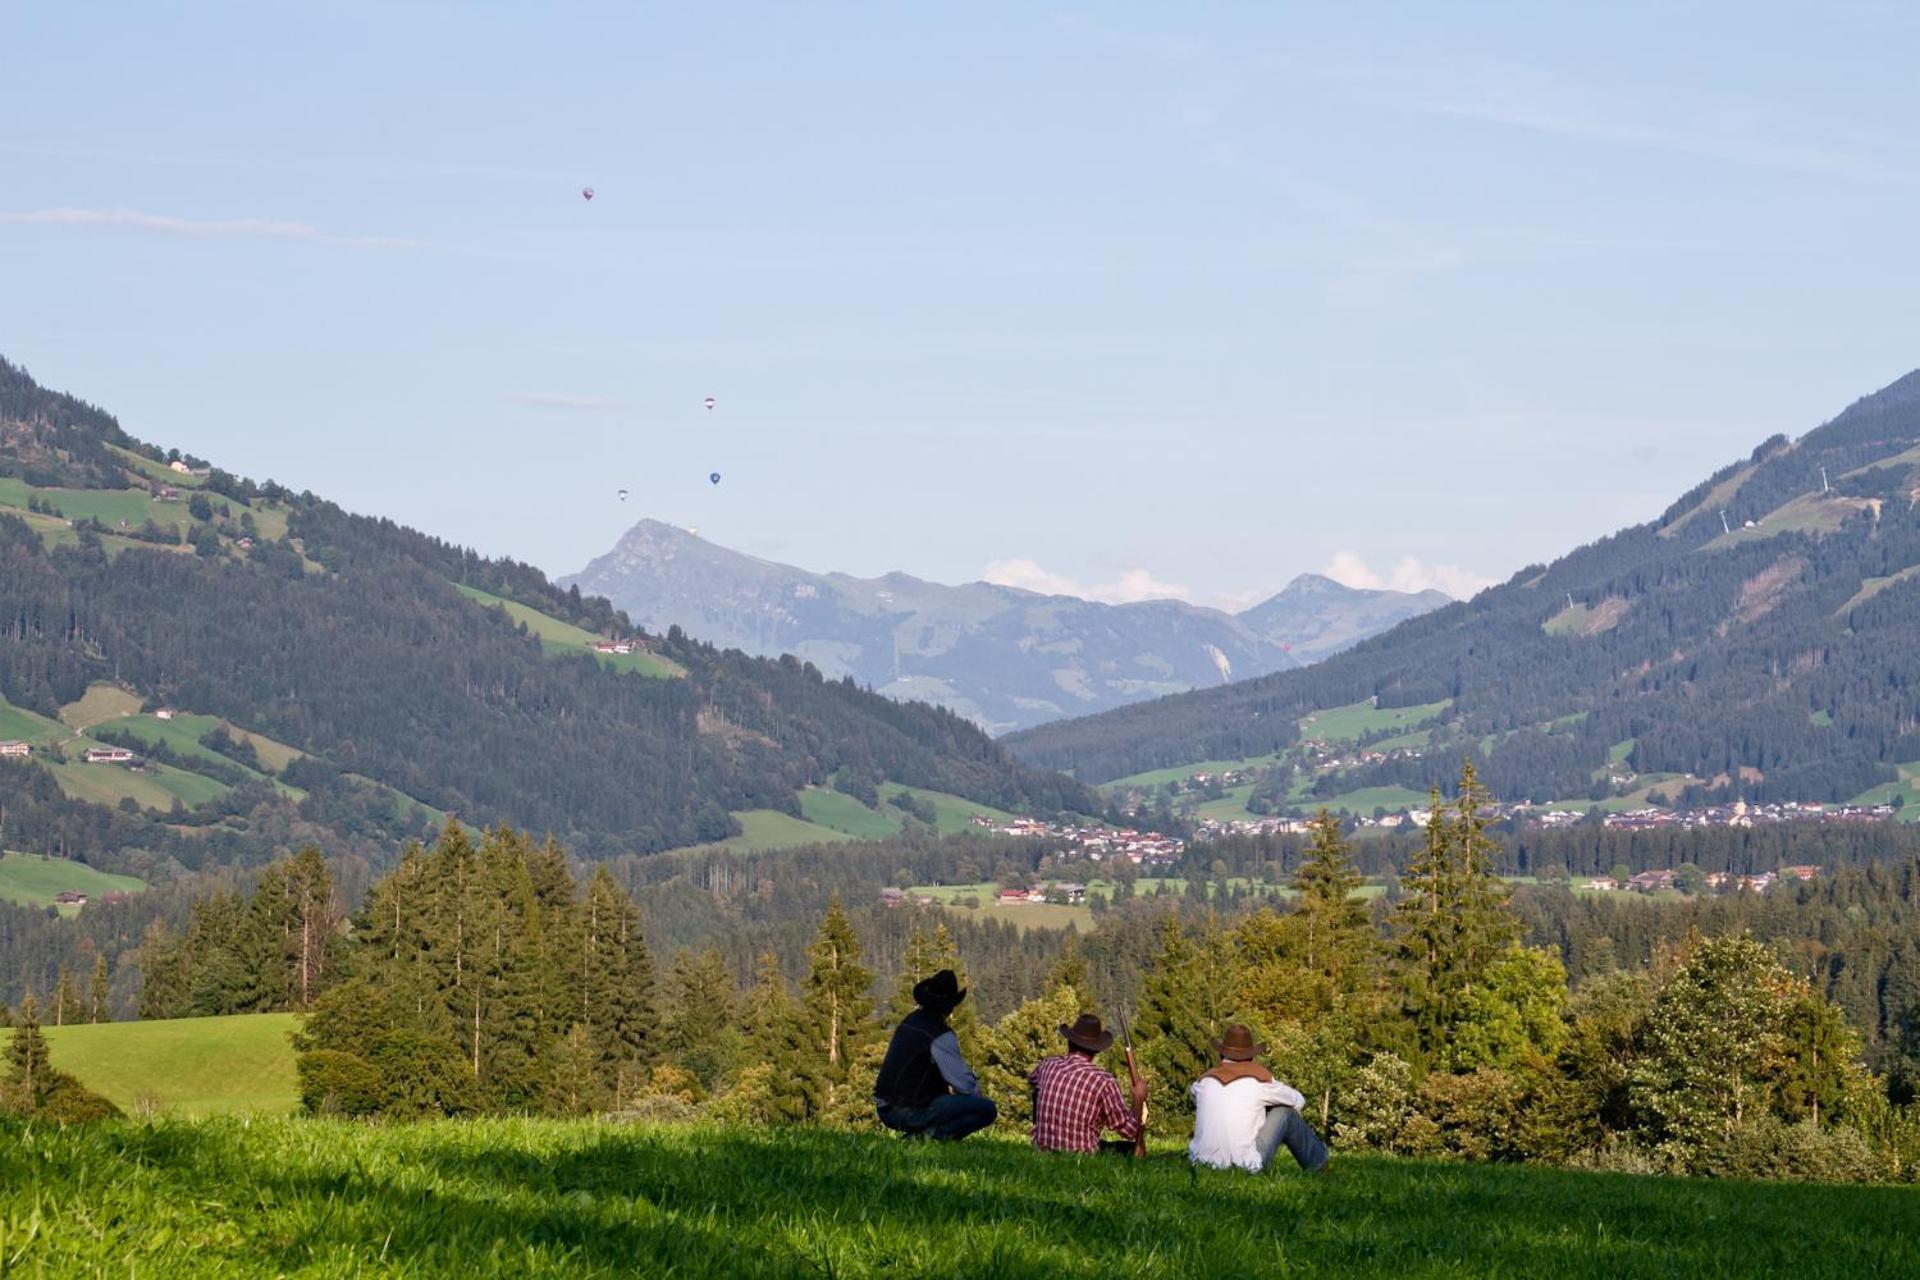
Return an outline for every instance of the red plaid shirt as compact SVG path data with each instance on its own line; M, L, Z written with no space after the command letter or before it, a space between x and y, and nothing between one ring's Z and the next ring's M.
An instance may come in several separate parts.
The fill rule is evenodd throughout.
M1028 1077L1034 1096L1033 1146L1044 1151L1092 1153L1098 1150L1102 1130L1111 1129L1129 1141L1140 1133L1140 1122L1126 1105L1115 1077L1082 1055L1069 1053L1042 1060Z

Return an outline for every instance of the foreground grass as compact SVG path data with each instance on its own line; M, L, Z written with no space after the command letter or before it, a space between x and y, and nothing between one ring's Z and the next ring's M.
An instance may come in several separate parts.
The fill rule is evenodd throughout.
M762 1276L1530 1276L1886 1276L1920 1274L1920 1195L1909 1189L1737 1184L1346 1158L1330 1176L1193 1174L1173 1151L1144 1162L1043 1157L1014 1142L975 1140L952 1149L863 1135L508 1120L383 1128L286 1119L112 1125L69 1131L0 1126L0 1273L29 1275Z

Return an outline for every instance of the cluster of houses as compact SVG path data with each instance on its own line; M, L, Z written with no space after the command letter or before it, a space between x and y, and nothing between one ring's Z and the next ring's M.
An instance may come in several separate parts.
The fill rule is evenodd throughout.
M90 764L133 764L137 758L134 752L124 747L112 746L87 747L82 756L82 762Z
M32 748L28 742L20 740L5 740L0 742L0 758L24 758L31 756Z
M1820 869L1817 865L1801 864L1783 867L1779 871L1749 875L1726 872L1710 872L1705 878L1706 887L1718 891L1732 890L1750 892L1763 892L1779 880L1788 879L1810 881L1819 875ZM1675 889L1677 873L1669 868L1639 872L1623 882L1607 876L1595 877L1586 881L1583 888L1599 892L1630 891L1646 893Z
M1848 805L1832 806L1792 801L1758 804L1737 801L1731 805L1682 810L1648 807L1607 815L1603 825L1617 829L1644 829L1660 827L1748 827L1759 824L1808 820L1869 822L1890 820L1896 813L1891 805L1861 806Z
M1030 889L1002 888L996 893L995 902L1000 905L1042 904L1050 902L1076 905L1085 902L1087 889L1083 883L1060 882Z
M1027 838L1055 840L1093 862L1126 861L1142 867L1166 867L1178 862L1185 850L1185 841L1159 833L1107 827L1103 825L1083 826L1059 824L1028 818L1015 818L1000 823L986 814L975 814L969 819L972 825L1004 835Z
M591 642L590 647L594 653L621 655L631 654L645 648L640 641L631 639L597 639Z

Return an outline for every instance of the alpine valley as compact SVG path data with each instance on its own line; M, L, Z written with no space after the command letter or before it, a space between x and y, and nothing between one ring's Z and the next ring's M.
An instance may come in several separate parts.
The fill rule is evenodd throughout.
M386 520L352 515L314 494L239 477L133 438L103 409L39 387L22 369L0 360L0 751L0 831L6 849L100 861L140 876L255 864L296 842L318 842L330 856L390 862L403 838L438 830L449 818L549 832L586 858L724 842L749 848L900 830L912 819L949 828L980 808L1041 814L1093 810L1100 801L1079 783L1017 764L974 725L947 711L872 694L793 659L754 659L681 636L644 634L605 601L556 586L527 564L489 559Z
M1021 759L1096 782L1181 783L1197 770L1233 781L1208 803L1208 816L1226 819L1327 805L1361 815L1423 806L1430 786L1446 787L1469 759L1501 799L1584 812L1750 805L1887 806L1912 817L1920 806L1920 643L1920 372L1862 399L1797 441L1778 435L1696 485L1656 518L1519 573L1474 597L1414 619L1309 668L1194 692L1017 734L1007 741Z
M1444 593L1352 589L1319 575L1302 575L1275 596L1237 615L1167 599L1115 605L982 582L950 587L895 572L876 579L810 572L725 549L669 524L643 519L604 555L561 583L607 599L650 631L664 633L674 626L713 644L763 656L798 655L832 678L849 677L886 695L944 705L996 733L1311 664L1405 620L1450 602Z

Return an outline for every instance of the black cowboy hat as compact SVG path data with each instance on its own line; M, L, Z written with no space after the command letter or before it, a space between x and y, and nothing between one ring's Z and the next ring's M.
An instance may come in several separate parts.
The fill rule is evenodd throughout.
M947 1012L958 1006L968 993L958 986L957 976L951 969L943 969L915 984L911 993L917 1004L933 1012Z
M1230 1025L1215 1047L1223 1059L1230 1061L1249 1061L1266 1052L1267 1046L1262 1043L1256 1043L1249 1028L1240 1024Z
M1113 1032L1103 1030L1100 1019L1092 1013L1082 1013L1072 1025L1061 1024L1059 1029L1070 1045L1096 1053L1104 1052L1113 1045L1114 1037Z

